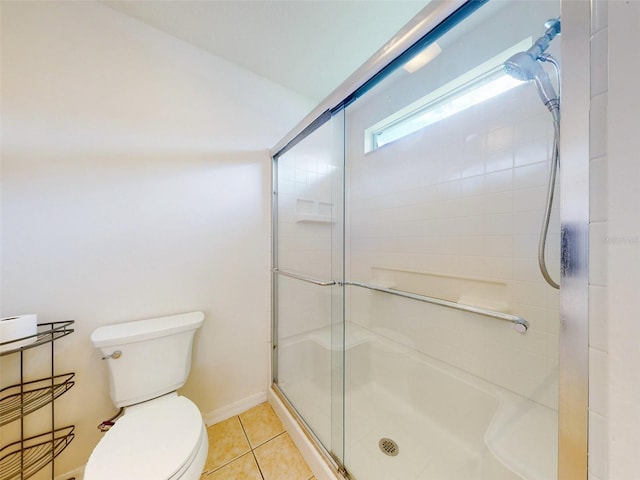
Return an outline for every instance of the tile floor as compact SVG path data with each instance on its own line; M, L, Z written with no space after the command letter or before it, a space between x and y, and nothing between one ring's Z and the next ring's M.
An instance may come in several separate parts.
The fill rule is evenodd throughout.
M201 480L315 480L315 478L278 418L268 403L263 403L238 415L208 427L209 449L207 460Z

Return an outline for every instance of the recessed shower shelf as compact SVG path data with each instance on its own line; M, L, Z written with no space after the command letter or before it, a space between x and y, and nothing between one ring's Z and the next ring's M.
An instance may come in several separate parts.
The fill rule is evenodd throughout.
M71 442L75 436L74 431L74 426L66 426L47 433L27 438L8 445L1 450L0 469L2 480L23 480L29 478L53 461Z
M70 389L76 383L73 381L74 373L67 373L32 381L3 388L0 392L2 396L0 400L0 426L7 424L37 410L42 407L47 405Z
M296 214L295 219L296 223L319 223L334 224L335 222L330 215L303 214Z

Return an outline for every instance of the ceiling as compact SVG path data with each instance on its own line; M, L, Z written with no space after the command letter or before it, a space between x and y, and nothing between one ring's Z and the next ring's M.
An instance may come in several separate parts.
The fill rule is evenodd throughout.
M103 1L109 6L178 38L234 63L317 102L321 101L382 46L403 26L427 4L428 0L189 0L146 1L126 0L122 1Z

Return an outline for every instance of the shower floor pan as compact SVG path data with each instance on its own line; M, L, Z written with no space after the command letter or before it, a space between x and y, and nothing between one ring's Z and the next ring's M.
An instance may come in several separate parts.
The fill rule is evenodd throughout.
M557 412L530 400L410 349L371 331L351 325L350 329L357 332L346 352L345 436L344 463L350 474L357 480L550 480L556 478L557 462ZM291 381L279 384L282 390L325 445L331 445L332 431L331 417L330 378L326 371L321 375L292 377ZM330 353L322 332L316 331L280 345L313 356L302 363L308 365L330 365ZM395 455L384 454L380 446L381 439L389 439L397 445ZM340 414L333 424L333 438L341 431Z

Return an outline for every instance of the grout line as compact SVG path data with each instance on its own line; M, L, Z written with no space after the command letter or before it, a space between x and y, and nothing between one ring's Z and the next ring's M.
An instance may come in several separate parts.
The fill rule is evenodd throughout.
M221 465L211 470L204 471L203 474L209 475L225 467L247 454L252 450L249 450L245 452L232 459Z
M252 451L251 446L239 416L238 414L237 417L240 424L246 439L249 450L240 454L232 459L223 464L222 464L215 468L211 470L204 471L203 474L207 476L227 466L238 459ZM211 448L211 445L208 447ZM234 417L230 417L230 419L232 418Z
M249 448L249 450L220 466L212 470L206 471L202 473L204 480L208 476L227 466L250 452L252 455L262 480L266 480L254 451L263 446L269 442L287 433L286 429L254 447L249 440L248 435L241 418L240 415L236 415L241 427ZM312 471L312 475L307 480L315 478Z
M258 469L259 473L263 480L265 479L264 475L262 471L259 463L255 454L253 450L251 452L253 456L255 463Z
M249 446L254 450L263 446L267 443L273 440L286 433L287 433L286 430L283 430L283 431L264 441L258 445L257 445L254 447Z
M255 463L258 469L260 475L263 480L265 480L265 478L259 463L255 454L254 449L249 439L242 421L239 415L238 414L238 418L242 429L248 444Z

